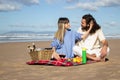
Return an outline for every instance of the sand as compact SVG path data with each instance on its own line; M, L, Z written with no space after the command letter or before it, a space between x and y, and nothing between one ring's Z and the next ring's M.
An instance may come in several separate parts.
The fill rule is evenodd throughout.
M111 51L109 57L108 55L109 61L105 62L101 62L90 64L75 66L67 67L55 66L37 65L27 65L26 62L31 60L29 55L28 53L27 46L32 44L32 42L18 42L4 43L0 43L0 80L89 80L120 80L120 51L119 53L120 47L120 39L112 39L108 40ZM41 48L50 47L50 41L38 41L40 42L35 42L36 46Z

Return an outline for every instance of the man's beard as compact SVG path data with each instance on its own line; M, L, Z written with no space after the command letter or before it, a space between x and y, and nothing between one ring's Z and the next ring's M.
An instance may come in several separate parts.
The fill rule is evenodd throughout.
M83 32L84 31L87 31L89 28L89 26L85 26L87 27L82 27Z

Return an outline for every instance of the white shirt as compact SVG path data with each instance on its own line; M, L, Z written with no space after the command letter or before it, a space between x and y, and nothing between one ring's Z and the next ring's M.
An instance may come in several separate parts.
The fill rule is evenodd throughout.
M97 30L94 34L90 35L88 35L88 37L83 41L82 39L79 43L79 46L84 47L89 50L100 48L100 41L105 40L105 38L103 33L101 29ZM83 32L81 29L81 26L78 30L79 33L84 34L85 34L86 31Z

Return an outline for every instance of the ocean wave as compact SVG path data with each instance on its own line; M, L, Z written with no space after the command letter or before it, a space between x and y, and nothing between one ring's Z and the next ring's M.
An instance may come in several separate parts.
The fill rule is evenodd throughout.
M0 42L12 42L10 41L14 42L18 41L16 42L20 41L18 42L25 41L37 41L41 40L39 41L44 40L51 40L53 38L53 34L46 34L48 33L43 34L37 33L38 34L32 33L34 34L30 33L26 34L28 33L23 34L25 33L12 33L8 34L0 34Z
M105 35L106 38L111 39L120 39L120 34L114 34L110 35Z
M54 33L49 32L35 33L29 33L31 32L27 33L22 33L18 32L20 33L12 33L0 34L0 43L5 42L17 42L30 41L47 41L45 40L49 41L47 40L52 40L54 36ZM112 39L110 38L115 39L120 39L120 34L115 34L109 35L111 34L107 34L104 36L108 39Z

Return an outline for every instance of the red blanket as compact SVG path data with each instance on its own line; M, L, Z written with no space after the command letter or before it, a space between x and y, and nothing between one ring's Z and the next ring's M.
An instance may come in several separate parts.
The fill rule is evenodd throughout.
M47 65L60 66L73 66L82 65L82 62L77 62L69 61L66 59L63 59L59 60L46 60L32 61L26 62L27 64L32 65ZM86 65L87 64L94 63L97 61L87 61Z

